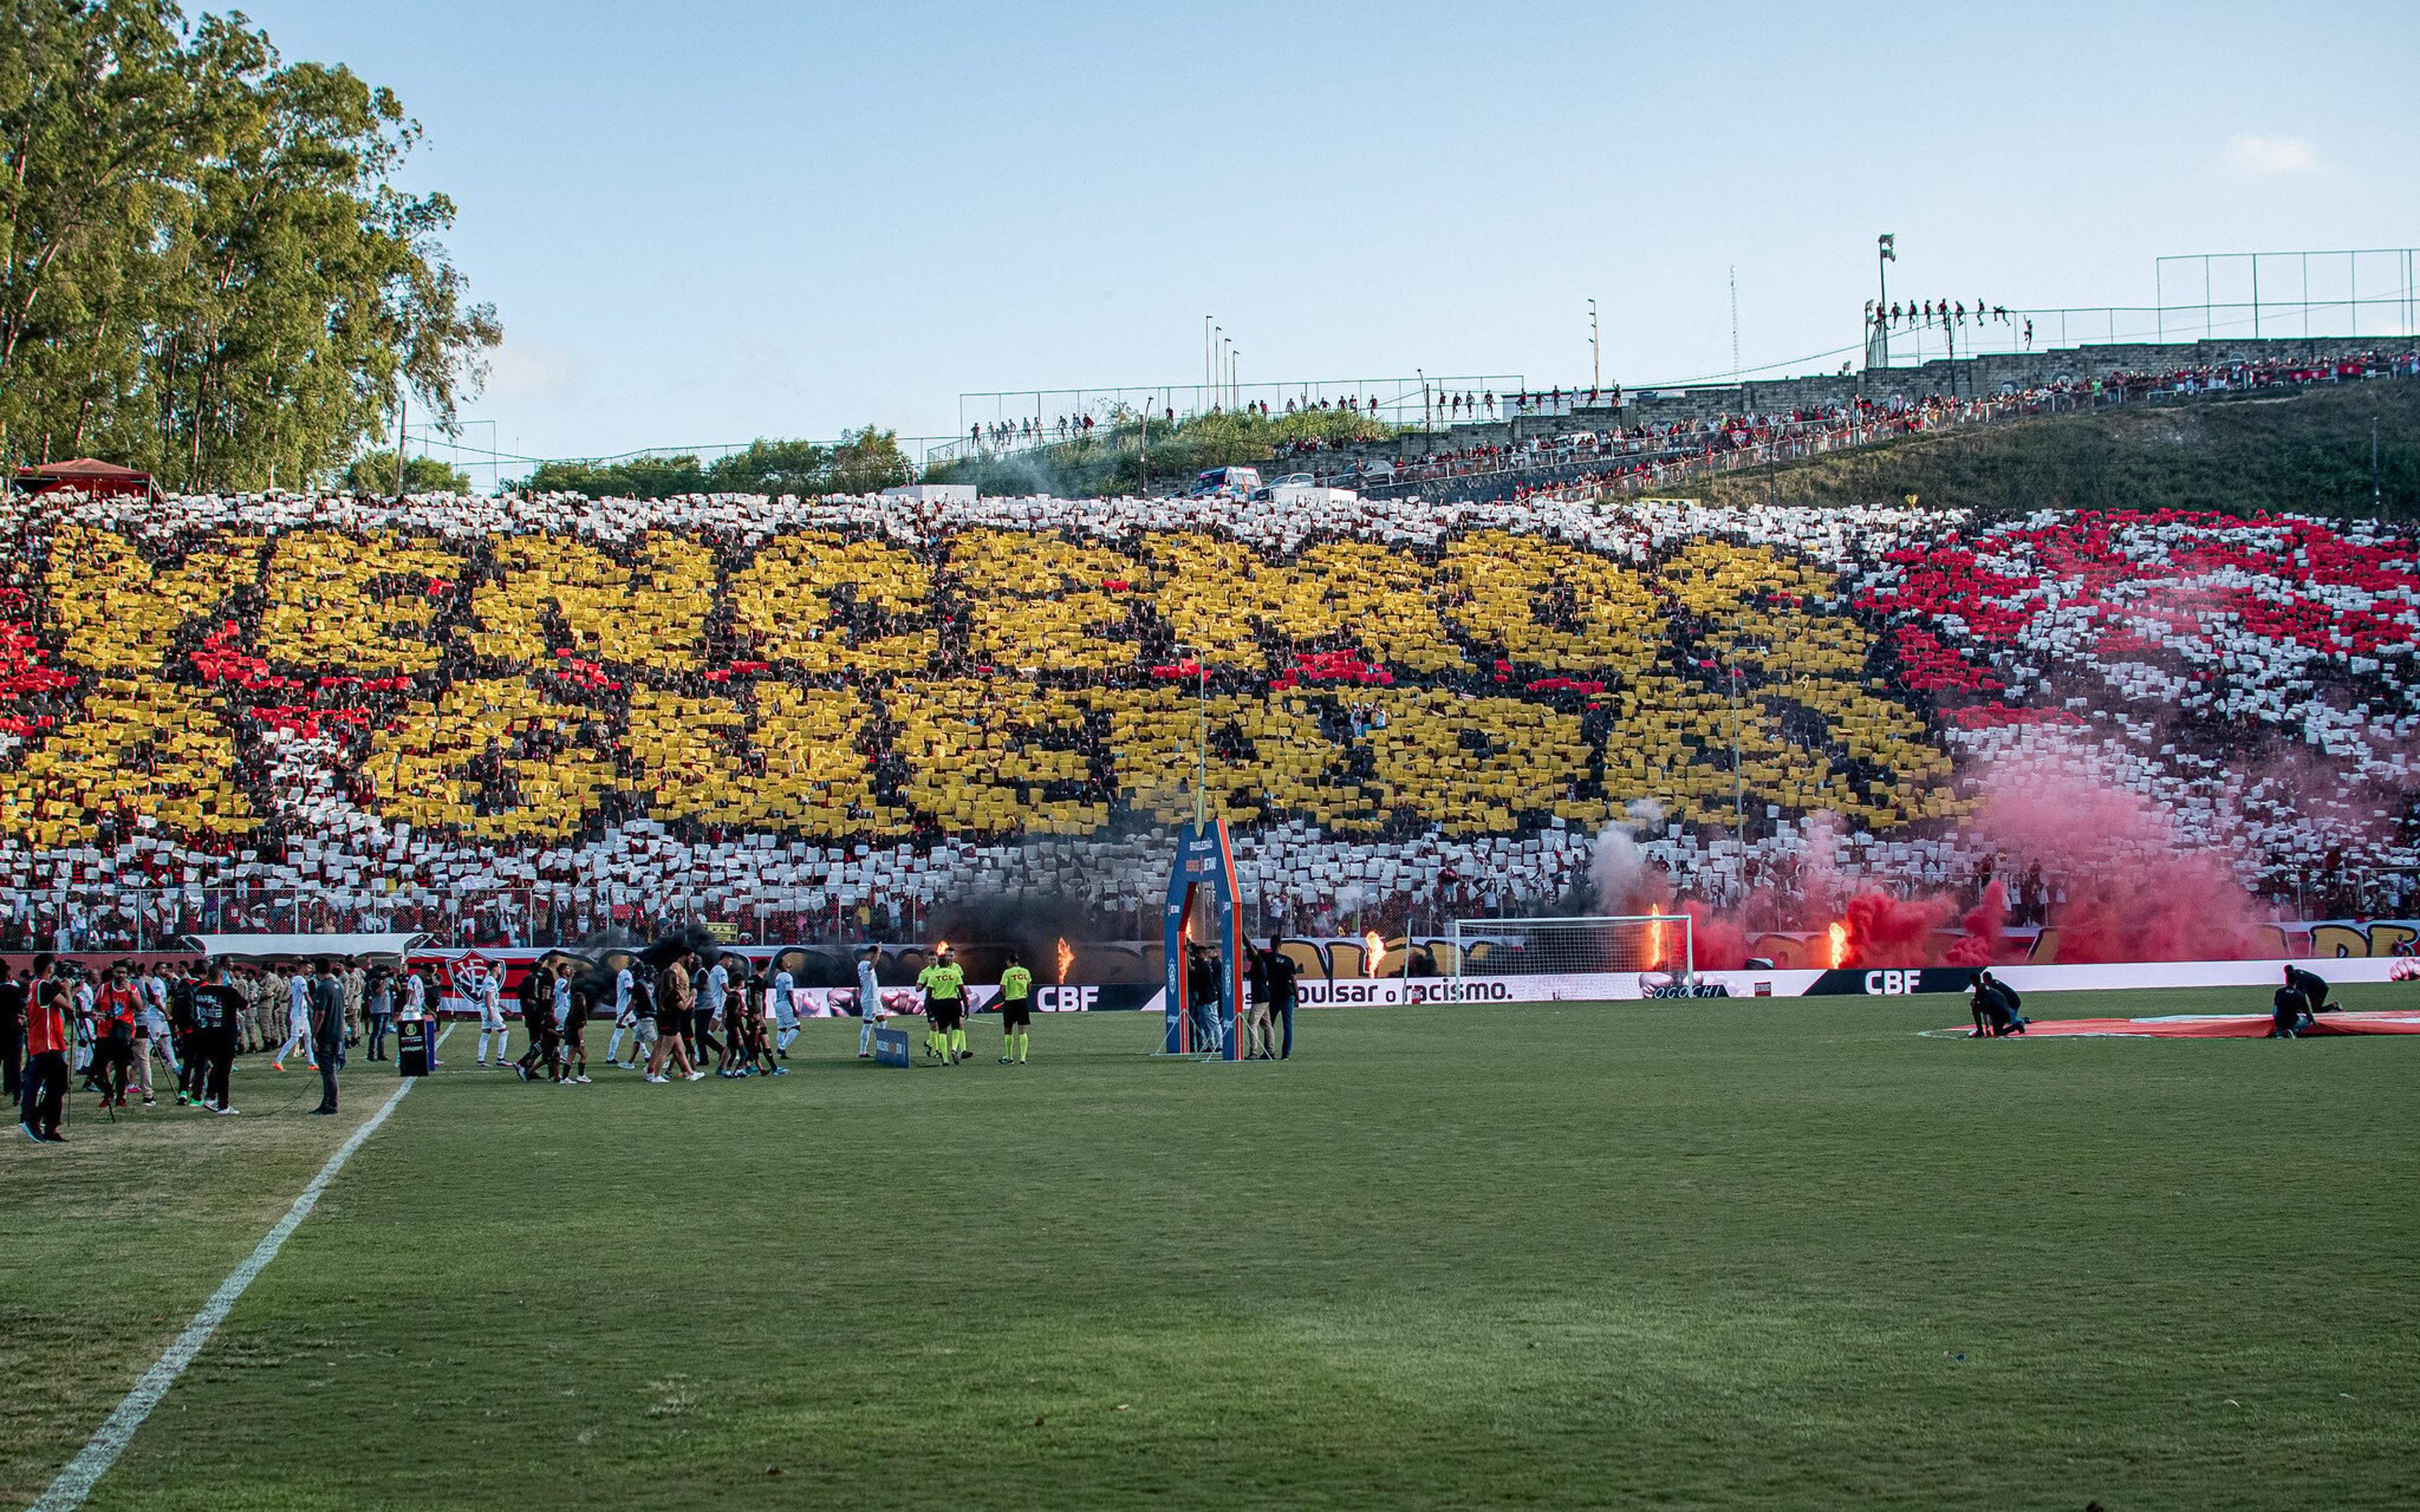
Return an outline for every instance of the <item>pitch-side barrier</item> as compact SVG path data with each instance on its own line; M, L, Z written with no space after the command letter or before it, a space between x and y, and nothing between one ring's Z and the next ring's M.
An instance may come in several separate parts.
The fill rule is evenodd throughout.
M1879 996L1967 993L1973 985L1975 967L1917 967L1700 971L1693 982L1657 972L1304 981L1300 989L1302 1006L1392 1006L1435 1003L1637 1000L1656 998ZM1995 965L1993 973L2021 994L2163 988L2274 987L2282 979L2285 959L2253 961ZM2387 982L2399 963L2396 958L2296 960L2335 982Z
M1965 994L1973 987L1974 967L1923 967L1716 970L1700 972L1693 980L1658 971L1500 976L1300 979L1298 1003L1304 1008L1695 998L1885 996ZM2280 982L2287 959L2243 961L2000 965L1991 969L2020 994L2159 988L2270 988ZM1042 1012L1131 1011L1165 1014L1165 992L1157 983L1054 984L1037 988L1035 1009ZM438 967L440 1011L464 1014L477 1008L470 986L486 972L508 968L548 951L420 951L413 960ZM2413 957L2294 958L2293 962L2336 983L2388 982L2398 966L2412 968ZM801 1017L845 1017L860 1011L854 988L795 988L793 1008ZM914 1012L921 999L913 988L883 988L884 1006L893 1012ZM969 984L970 1007L978 1013L991 1007L997 986ZM506 992L505 1008L514 1011L514 995Z

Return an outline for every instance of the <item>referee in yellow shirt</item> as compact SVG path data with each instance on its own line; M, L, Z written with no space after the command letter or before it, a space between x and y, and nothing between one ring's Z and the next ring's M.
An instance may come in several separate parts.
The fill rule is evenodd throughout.
M918 985L924 995L928 1027L924 1048L928 1057L952 1065L972 1054L965 1049L964 1016L964 972L944 943L937 949L935 961L919 973Z
M1028 1051L1033 979L1032 971L1023 964L1017 953L1011 951L1000 980L1001 998L1000 1008L1003 1032L1001 1064L1026 1064Z

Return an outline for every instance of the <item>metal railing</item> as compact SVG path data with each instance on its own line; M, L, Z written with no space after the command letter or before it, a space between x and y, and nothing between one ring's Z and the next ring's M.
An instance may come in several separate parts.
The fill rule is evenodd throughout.
M2207 392L2232 391L2230 380L2206 388L2163 378L2129 386L2113 381L2094 388L2029 391L1955 399L1899 411L1876 409L1840 420L1789 422L1757 431L1744 443L1719 432L1699 432L1685 440L1622 439L1596 449L1572 448L1508 449L1480 455L1399 463L1389 482L1362 488L1373 497L1459 496L1454 490L1531 484L1544 486L1590 478L1602 491L1634 493L1873 444L1913 434L2131 404L2178 402ZM2383 376L2399 379L2414 377L2412 353L2403 353Z
M2040 355L2094 345L2172 344L2231 340L2373 340L2392 344L2413 335L2415 312L2412 290L2407 285L2378 296L2302 301L2247 301L2185 304L2010 309L2000 315L1903 319L1888 328L1888 369L1917 366L1931 361L2019 354Z
M926 463L1014 454L1082 443L1088 436L1080 421L1090 415L1099 432L1146 412L1155 425L1165 424L1171 409L1179 422L1214 412L1266 403L1273 416L1284 414L1290 402L1297 409L1345 406L1399 428L1445 425L1452 395L1495 395L1495 418L1509 418L1511 397L1528 387L1522 374L1359 378L1222 385L1186 384L965 393L959 395L960 431L955 440L925 449Z

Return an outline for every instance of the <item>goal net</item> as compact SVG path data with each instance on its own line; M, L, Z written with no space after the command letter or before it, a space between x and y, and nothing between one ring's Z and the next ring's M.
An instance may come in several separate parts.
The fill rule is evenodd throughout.
M1694 975L1693 920L1684 912L1668 915L1589 917L1581 918L1456 919L1452 926L1454 975L1477 977L1660 972L1684 979Z

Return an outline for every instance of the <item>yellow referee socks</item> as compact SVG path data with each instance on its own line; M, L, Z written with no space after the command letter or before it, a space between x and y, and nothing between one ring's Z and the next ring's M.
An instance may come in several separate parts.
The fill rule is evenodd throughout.
M960 1026L949 1032L948 1050L954 1055L964 1052L966 1043L964 1027Z
M1015 1057L1019 1063L1026 1062L1030 1037L1029 1031L1019 1031L1014 1037L1016 1041Z

